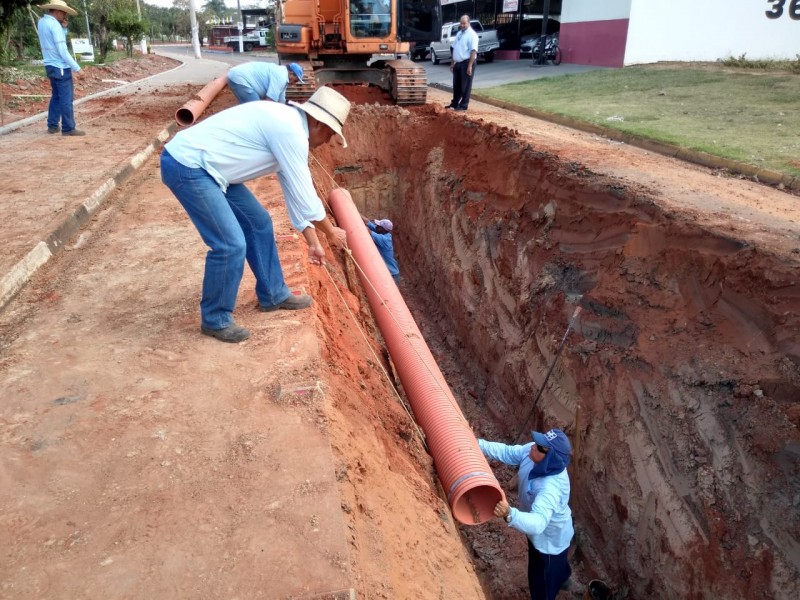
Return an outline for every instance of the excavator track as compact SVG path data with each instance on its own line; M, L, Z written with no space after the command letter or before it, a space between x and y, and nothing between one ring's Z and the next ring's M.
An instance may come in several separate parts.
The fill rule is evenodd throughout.
M312 63L308 61L293 61L300 65L303 70L303 74L304 84L295 83L288 86L286 92L286 97L287 101L303 102L309 98L316 91L317 85L314 69Z
M397 105L412 105L425 104L427 96L427 75L424 68L407 59L398 59L385 62L384 71L385 75L384 82L391 86L390 92ZM286 92L287 100L302 102L306 100L316 91L318 84L313 65L310 61L295 61L302 67L305 84L290 84ZM376 66L375 71L380 72L380 68Z
M424 68L407 59L399 59L386 62L392 74L392 95L397 105L412 105L425 104L427 97L427 76Z

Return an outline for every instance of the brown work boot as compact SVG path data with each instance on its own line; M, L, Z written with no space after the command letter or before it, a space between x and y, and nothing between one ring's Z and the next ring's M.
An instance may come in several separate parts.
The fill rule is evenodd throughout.
M270 306L266 306L259 304L259 309L263 312L269 312L277 310L298 310L307 308L311 306L313 302L311 297L305 294L297 295L291 294L286 300L279 304Z
M59 132L61 128L57 127L48 127L47 132L49 134L55 134Z
M62 135L65 136L84 136L86 135L84 131L76 129L72 129L74 130L66 131L62 131Z

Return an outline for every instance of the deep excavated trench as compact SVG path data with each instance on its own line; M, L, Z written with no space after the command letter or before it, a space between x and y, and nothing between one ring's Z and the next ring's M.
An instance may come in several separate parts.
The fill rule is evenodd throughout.
M354 107L345 130L350 147L344 152L323 148L313 169L319 182L332 172L338 185L348 188L363 216L393 219L403 293L476 434L510 442L520 432L576 305L583 310L526 429L561 426L574 440L572 506L576 524L574 561L585 577L603 577L625 598L794 598L800 569L798 399L800 395L799 288L791 263L742 241L700 228L691 217L664 210L648 192L590 172L576 162L563 162L502 127L469 120L432 106L413 109L371 105ZM518 598L524 586L525 548L521 534L495 524L461 529L494 600ZM506 491L511 472L495 467Z

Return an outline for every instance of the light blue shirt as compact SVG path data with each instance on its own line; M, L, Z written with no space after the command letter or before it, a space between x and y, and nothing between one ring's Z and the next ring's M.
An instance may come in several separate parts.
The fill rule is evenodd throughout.
M286 66L263 62L249 62L232 67L228 72L228 80L237 84L249 86L262 99L268 98L276 102L286 103L285 93L289 82L288 71Z
M510 508L512 519L509 525L527 535L534 547L542 553L552 555L559 554L568 548L574 533L571 510L568 504L570 492L570 483L566 469L559 474L529 479L529 475L535 464L530 458L530 451L532 444L510 446L505 444L478 439L478 443L484 455L488 458L519 467L518 473L519 487L518 491L520 508Z
M453 62L461 62L469 59L472 51L477 52L478 48L479 40L477 33L470 27L465 30L459 30L454 41L452 46L453 52Z
M264 100L238 105L222 111L178 133L164 146L170 155L185 167L205 169L224 192L230 184L244 183L267 174L276 173L284 195L288 214L293 226L300 231L313 226L311 221L322 221L326 215L324 207L314 188L308 164L309 151L308 126L305 112L292 106Z
M65 31L60 22L50 14L45 14L39 21L37 27L43 58L43 62L45 66L51 66L62 69L71 69L76 72L80 71L80 67L68 51L67 47Z
M394 254L392 237L390 233L380 234L376 232L376 224L371 221L366 224L370 230L370 234L391 275L399 275L399 268Z

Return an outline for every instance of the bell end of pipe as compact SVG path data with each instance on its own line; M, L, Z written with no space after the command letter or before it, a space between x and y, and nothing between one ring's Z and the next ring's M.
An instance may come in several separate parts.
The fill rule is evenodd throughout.
M498 502L504 498L502 491L495 485L479 485L474 487L456 491L452 498L451 509L454 517L461 523L465 525L478 525L486 522L494 518L493 510Z

